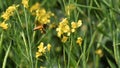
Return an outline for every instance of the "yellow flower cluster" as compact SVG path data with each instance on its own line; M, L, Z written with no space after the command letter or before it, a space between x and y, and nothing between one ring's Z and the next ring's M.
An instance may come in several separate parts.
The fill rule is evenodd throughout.
M75 32L76 28L79 28L82 24L81 20L78 20L78 22L71 22L71 26L69 26L69 22L68 22L67 18L64 18L59 24L58 28L56 28L57 34L57 35L60 39L62 36L62 42L66 43L65 42L67 41L68 37L67 36L71 36L69 35L74 32ZM64 35L68 35L66 36Z
M31 5L30 12L33 14L31 15L35 15L36 11L36 10L40 8L40 3L36 2L38 3L35 3L32 7Z
M12 17L14 10L15 12L16 7L18 7L18 4L17 6L15 5L11 5L13 6L9 6L7 9L1 16L4 20L4 21L8 20L11 15Z
M5 22L1 22L3 23L0 23L0 27L5 30L8 28L8 24L5 23Z
M50 17L53 16L54 16L54 14L50 12L45 12L47 11L43 8L39 9L37 9L36 12L36 17L37 21L41 24L45 24L50 23Z
M28 4L29 0L22 0L22 3L25 8L28 8L30 6Z
M71 24L72 30L71 28L71 32L75 32L76 28L80 27L82 25L82 21L80 20L78 20L77 24L76 22L72 22Z
M48 43L47 46L44 46L44 43L42 41L38 47L38 51L36 53L36 58L40 57L41 56L47 52L45 51L50 51L51 47L50 43L49 45Z
M68 37L70 34L70 27L69 27L67 18L64 18L59 24L58 28L56 28L58 38L59 36L60 38L62 34L67 33Z
M82 43L82 38L80 37L78 37L76 41L77 44L81 45Z
M50 17L55 15L51 12L49 10L48 12L43 8L39 5L41 4L37 2L38 3L36 3L32 6L30 7L30 11L32 15L36 16L35 20L36 22L36 26L39 26L44 25L50 23Z
M6 30L8 28L8 24L5 23L10 17L11 16L13 15L16 8L17 7L19 6L17 5L11 5L13 6L9 6L6 10L1 16L4 20L1 24L0 22L0 27Z

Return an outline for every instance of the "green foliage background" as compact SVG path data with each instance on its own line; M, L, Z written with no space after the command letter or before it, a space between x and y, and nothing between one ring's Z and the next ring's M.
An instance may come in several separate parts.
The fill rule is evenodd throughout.
M48 29L46 30L46 34L41 34L40 31L33 31L34 26L35 26L34 22L35 20L31 15L28 10L23 12L26 14L20 14L18 18L18 14L17 16L18 11L15 12L15 14L8 22L10 28L6 30L4 30L0 29L0 67L5 68L38 68L41 66L48 68L104 68L108 67L115 68L120 68L120 47L119 49L120 41L120 0L29 0L29 6L31 6L35 3L38 2L48 11L49 11L53 12L56 16L55 18L51 19L56 25L57 26L61 19L67 17L71 21L76 21L79 19L83 20L82 21L82 26L75 33L71 35L68 42L64 44L61 41L57 36L56 28L52 29ZM41 41L42 41L47 44L47 43L51 43L52 45L51 51L44 56L43 56L38 59L35 58L35 52L37 51L37 47ZM21 4L21 0L0 0L0 14L1 16L2 12L6 10L10 5L15 4ZM70 16L65 15L65 6L70 5L68 4L72 4L76 5L76 9L71 12ZM75 39L80 35L83 39L82 45L80 46L79 46L75 44ZM103 52L103 56L101 57L94 52L98 49L101 49ZM2 22L2 18L0 18L0 22ZM23 11L23 7L20 5L20 6ZM25 23L26 21L27 19L27 23ZM21 19L22 22L20 22ZM20 16L20 20L19 19Z

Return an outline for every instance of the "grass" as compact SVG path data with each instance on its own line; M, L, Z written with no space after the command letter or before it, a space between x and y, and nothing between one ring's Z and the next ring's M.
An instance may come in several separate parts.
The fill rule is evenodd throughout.
M112 1L114 0L40 0L42 1L36 0L29 0L28 7L25 7L21 0L15 0L17 1L11 0L10 1L6 0L4 1L0 0L0 25L4 20L7 25L8 29L3 29L1 25L0 26L0 67L3 68L14 68L12 67L19 68L69 68L108 68L106 67L115 68L120 68L120 46L119 48L120 42L120 19L119 21L120 15L120 1L118 0ZM47 24L37 24L37 20L45 19L45 17L43 18L39 18L40 15L37 16L33 15L36 11L31 13L30 8L37 2L41 3L40 4L39 8L41 12L41 14L44 14L43 10L45 10L48 17L47 20L43 20L41 20L45 22L41 22L39 23L44 23L47 21ZM14 5L12 4L19 5L13 12L9 19L5 21L5 20L2 16L3 14L9 6ZM78 19L82 21L82 25L79 27L75 28L75 32L70 32L70 36L68 36L69 32L69 27L70 29L72 28L71 23L74 22L78 23ZM61 37L58 37L58 33L57 28L61 27L60 24L63 20L64 17L69 22L65 25L66 22L63 23L64 27L61 28L64 31ZM78 42L82 43L80 45L76 43L76 41L79 36L83 39ZM36 52L39 52L43 55L36 58L36 57ZM40 50L37 46L43 46L39 44L43 41L44 45ZM39 25L43 28L42 29L34 30L38 25ZM49 52L47 44L50 43L51 45L50 51ZM62 41L63 37L63 36L67 37L67 42L65 38L63 43ZM54 17L51 13L50 12L54 13ZM50 23L48 23L48 20L50 20Z

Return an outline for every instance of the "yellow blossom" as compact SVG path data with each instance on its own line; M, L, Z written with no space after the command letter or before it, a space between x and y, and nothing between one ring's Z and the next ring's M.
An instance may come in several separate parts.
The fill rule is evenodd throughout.
M72 30L71 28L71 32L75 32L75 31L74 27Z
M28 8L30 6L28 4L29 0L22 0L22 3L25 8Z
M16 7L20 6L19 5L15 6L17 5L11 5L13 6L9 6L6 10L1 16L5 21L9 19L10 16L12 16L14 11L15 11Z
M77 28L77 23L73 22L71 24L72 29L73 28Z
M62 37L60 36L64 33L67 33L69 37L70 33L70 27L69 27L67 18L64 18L59 24L58 28L56 28L57 33L58 37Z
M48 51L50 51L51 47L50 43L49 45L48 43L47 46Z
M33 12L40 8L40 4L38 2L36 3L30 8L30 12Z
M46 47L45 49L44 44L44 43L42 41L38 47L38 52L46 53L45 52Z
M82 21L80 20L78 20L77 24L76 22L72 22L71 25L71 27L75 29L76 28L80 27L82 25Z
M51 45L49 44L46 46L45 47L43 42L41 42L38 47L38 51L36 53L36 58L37 58L43 55L48 51L50 51L51 47ZM46 51L46 49L47 49L47 50Z
M36 52L36 58L39 58L37 57L42 56L42 53L40 52Z
M81 20L78 20L77 24L76 22L71 22L71 28L72 26L71 32L75 32L76 28L80 27L82 24Z
M80 37L78 37L76 43L80 45L82 44L82 38Z
M3 23L0 23L0 27L5 30L8 28L8 24L5 23L5 22L1 22Z
M67 36L63 36L62 40L60 40L64 43L67 41L68 37Z
M45 24L50 23L50 17L54 15L54 14L50 12L46 12L46 10L42 8L37 10L36 11L36 17L37 21L41 24Z
M82 21L80 20L78 20L77 25L77 27L80 27L82 25Z
M101 57L103 56L103 52L102 49L98 49L94 52Z
M61 41L64 43L67 41L69 35L70 36L71 32L75 32L78 27L80 27L82 24L81 20L78 20L78 22L71 22L71 27L69 26L69 23L68 21L67 18L65 18L59 23L58 27L56 28L56 31L57 31L57 36L60 38L62 37L62 40ZM80 46L82 42L82 38L78 38L78 41L75 42L78 43ZM62 36L63 36L63 37Z

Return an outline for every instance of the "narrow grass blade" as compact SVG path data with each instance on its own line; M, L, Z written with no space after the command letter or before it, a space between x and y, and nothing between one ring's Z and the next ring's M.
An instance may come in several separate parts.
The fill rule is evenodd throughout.
M6 63L9 52L10 52L11 44L10 44L6 52L3 62L2 68L5 68Z

